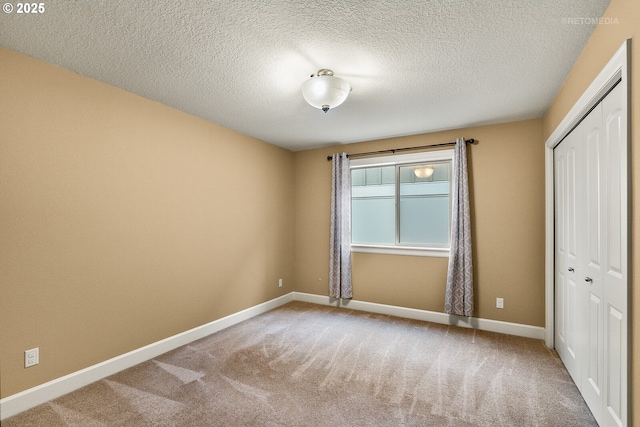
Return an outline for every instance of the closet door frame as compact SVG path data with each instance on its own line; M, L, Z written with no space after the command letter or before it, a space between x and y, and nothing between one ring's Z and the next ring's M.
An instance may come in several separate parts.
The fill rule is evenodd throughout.
M630 312L629 305L630 297L629 280L629 247L631 242L629 231L629 215L631 195L629 191L630 169L629 147L631 128L631 122L629 104L630 97L629 70L630 64L631 40L627 39L622 45L578 100L545 142L545 224L546 229L545 258L545 343L550 349L555 347L555 237L554 224L555 208L554 185L554 149L580 122L616 84L620 85L624 94L623 109L623 115L627 118L626 141L626 148L622 153L621 165L626 165L627 170L621 172L628 178L622 182L623 192L626 196L626 208L622 213L622 221L623 233L627 238L623 256L626 261L627 303L627 354L630 350L630 343L629 334L630 330L629 317ZM627 391L631 388L629 363L631 359L628 353L627 358Z

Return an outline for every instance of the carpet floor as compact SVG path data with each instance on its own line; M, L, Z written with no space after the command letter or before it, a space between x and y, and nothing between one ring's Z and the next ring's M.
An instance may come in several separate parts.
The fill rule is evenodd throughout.
M598 426L556 353L537 340L299 302L292 302L29 410L3 421L3 427L26 426L456 426Z

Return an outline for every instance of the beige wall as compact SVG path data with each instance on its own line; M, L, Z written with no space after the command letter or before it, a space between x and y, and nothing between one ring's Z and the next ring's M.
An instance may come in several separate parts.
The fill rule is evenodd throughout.
M640 124L640 0L613 0L604 16L604 24L598 25L543 120L544 138L546 140L604 66L626 39L633 38L631 52L632 60L631 93L631 157L632 192L631 199L632 206L631 221L632 236L631 245L631 299L632 360L639 361L640 349L640 311L636 308L640 307L640 270L634 267L640 266L640 227L635 226L640 223L640 176L637 172L640 168L640 134L637 129ZM634 426L640 421L640 393L633 391L632 402ZM633 385L640 385L640 370L636 364L631 363Z
M0 299L0 397L7 396L292 291L293 282L293 154L162 105L0 47ZM40 366L23 369L23 351L35 347L40 347ZM284 279L283 289L277 286L278 277Z
M498 125L478 127L305 151L295 153L295 287L296 291L324 295L328 294L328 252L331 166L325 157L335 151L350 153L440 143L454 140L458 137L475 138L480 142L468 148L469 182L471 191L476 317L540 326L544 326L544 151L541 119ZM353 253L353 269L354 299L413 308L442 312L448 259L440 258ZM495 297L505 298L505 309L495 309Z

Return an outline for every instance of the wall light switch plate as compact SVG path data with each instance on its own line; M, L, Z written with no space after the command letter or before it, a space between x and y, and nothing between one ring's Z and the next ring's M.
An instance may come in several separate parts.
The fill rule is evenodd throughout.
M501 309L505 308L504 307L504 302L503 298L496 298L496 308Z

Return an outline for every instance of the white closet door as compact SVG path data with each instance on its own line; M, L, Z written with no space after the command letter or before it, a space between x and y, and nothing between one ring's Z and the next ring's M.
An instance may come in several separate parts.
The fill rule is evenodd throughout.
M627 426L628 330L628 237L627 157L627 124L623 110L624 92L617 85L554 150L556 225L555 249L556 319L556 349L600 426Z
M627 162L627 128L626 117L622 109L625 94L619 85L602 101L604 134L604 146L606 150L608 177L606 182L605 217L604 231L606 236L603 265L604 281L604 331L605 335L604 346L604 415L600 424L604 426L626 426L628 422L627 418L628 338L628 252L627 241L628 231Z
M556 261L555 281L556 285L555 293L556 303L556 349L573 379L578 384L581 378L580 360L578 354L580 317L578 311L580 307L578 303L578 284L577 279L579 272L578 258L581 247L577 230L578 215L581 210L580 205L581 194L577 191L576 185L583 179L578 175L581 171L575 168L582 163L581 155L576 149L577 133L571 133L554 151L555 173L555 181L556 231L555 235L556 245L555 257Z
M577 128L579 139L579 151L584 152L582 169L584 169L578 191L584 194L584 204L579 208L582 221L578 221L578 232L584 236L584 251L579 258L579 303L583 311L583 340L580 344L582 352L580 389L595 418L601 420L603 407L604 326L604 298L603 283L604 253L603 242L606 238L606 207L603 203L606 199L607 161L603 138L602 103L599 103Z

